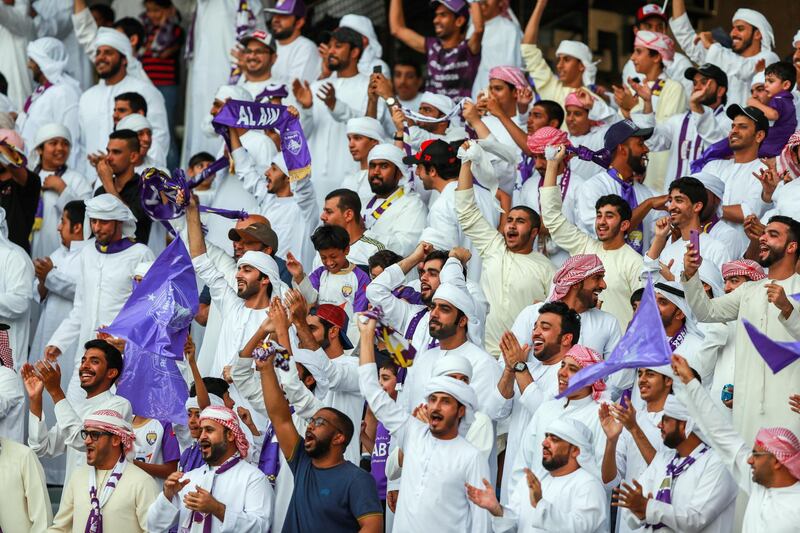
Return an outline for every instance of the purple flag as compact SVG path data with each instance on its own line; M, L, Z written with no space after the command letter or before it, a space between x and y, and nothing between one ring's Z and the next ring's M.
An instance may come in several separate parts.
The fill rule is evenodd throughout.
M299 120L289 113L286 106L235 100L229 100L212 121L217 132L225 138L227 144L229 144L227 127L231 127L247 129L273 129L279 132L281 140L281 150L289 172L291 182L305 178L311 172L311 157L307 142Z
M745 319L741 320L752 343L774 374L777 373L800 358L800 342L782 342L773 340L758 330L755 326ZM791 298L800 301L800 293L788 296Z
M158 356L178 360L182 359L184 344L187 338L190 325L199 305L197 288L193 266L187 250L180 238L175 238L171 244L160 254L140 283L136 286L125 304L111 324L100 331L120 338Z
M175 360L146 351L131 343L126 343L123 372L116 383L116 394L129 400L134 414L144 417L186 425L188 421L184 406L188 396L188 389Z
M669 346L656 302L652 281L649 277L640 304L627 330L607 359L602 362L583 368L570 379L567 389L556 398L562 398L590 385L599 379L603 379L622 369L629 368L654 367L669 364L672 351Z

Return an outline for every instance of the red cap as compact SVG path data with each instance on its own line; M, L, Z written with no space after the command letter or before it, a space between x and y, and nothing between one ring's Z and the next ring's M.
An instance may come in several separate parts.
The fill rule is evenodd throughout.
M637 23L641 22L647 18L652 16L656 16L660 18L665 22L668 22L668 18L659 5L655 4L646 4L637 10L636 19Z
M315 314L319 319L339 328L340 339L344 349L350 349L354 348L347 335L348 316L342 307L331 304L321 304L316 307Z

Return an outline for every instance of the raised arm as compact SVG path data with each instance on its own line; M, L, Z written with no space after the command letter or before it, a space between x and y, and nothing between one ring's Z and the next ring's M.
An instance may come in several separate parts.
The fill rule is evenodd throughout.
M186 360L190 368L195 386L196 397L201 411L211 404L209 394L196 363L196 346L189 334L185 343L184 352Z
M200 217L198 206L197 199L193 194L186 208L186 219L189 244L189 250L190 254L193 259L206 253L205 239L202 232Z
M482 37L484 32L484 22L482 13L480 8L480 4L478 1L469 3L469 9L470 17L473 27L473 32L468 41L468 46L473 55L481 52Z
M547 4L547 0L539 0L537 3L527 24L523 35L522 44L537 44L539 30L542 16Z
M285 397L279 384L274 365L274 356L270 356L263 362L255 363L260 374L265 406L282 452L287 459L291 459L301 437L294 425L289 404Z
M389 8L389 27L391 35L419 53L425 53L425 38L421 35L406 26L405 18L402 0L391 0Z

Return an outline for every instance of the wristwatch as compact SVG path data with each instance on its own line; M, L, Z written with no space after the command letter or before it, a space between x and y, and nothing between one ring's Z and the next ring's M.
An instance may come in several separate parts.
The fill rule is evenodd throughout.
M388 107L393 107L399 104L398 100L394 97L390 97L386 99L385 98L385 102Z
M516 363L515 363L512 368L514 372L521 372L527 370L527 364L524 362L520 361Z

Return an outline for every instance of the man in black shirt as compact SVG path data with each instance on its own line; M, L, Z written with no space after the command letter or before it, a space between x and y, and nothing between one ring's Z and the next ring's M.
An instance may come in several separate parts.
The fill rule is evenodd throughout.
M17 133L11 130L0 130L0 205L6 212L6 218L8 226L8 237L10 241L21 247L30 254L31 248L29 239L34 222L41 191L41 181L38 175L30 171L24 166L23 141Z
M140 147L137 133L131 130L124 129L112 132L109 136L106 155L97 161L96 170L102 184L95 192L95 196L105 193L109 193L119 198L133 213L137 221L137 225L135 234L137 242L147 245L152 221L142 208L140 201L140 176L135 173L135 167L141 163Z

